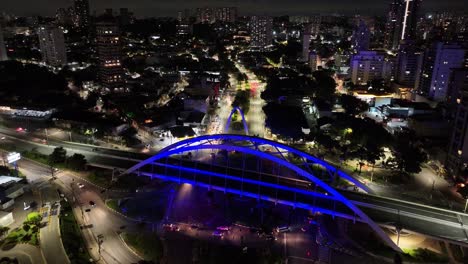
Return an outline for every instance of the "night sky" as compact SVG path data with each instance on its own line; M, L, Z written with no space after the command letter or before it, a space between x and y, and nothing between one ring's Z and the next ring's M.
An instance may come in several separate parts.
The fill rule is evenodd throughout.
M303 15L319 13L343 13L382 14L387 8L389 0L90 0L91 6L91 10L96 10L100 11L107 7L117 8L122 7L127 7L134 11L138 17L153 16L176 16L178 10L185 8L190 8L206 6L238 6L241 14L266 14L277 15L281 14L296 15ZM29 15L33 14L50 15L55 14L55 10L60 7L65 7L72 4L72 0L0 0L0 10L19 15ZM423 9L428 11L439 10L447 10L462 11L466 12L465 0L423 0Z

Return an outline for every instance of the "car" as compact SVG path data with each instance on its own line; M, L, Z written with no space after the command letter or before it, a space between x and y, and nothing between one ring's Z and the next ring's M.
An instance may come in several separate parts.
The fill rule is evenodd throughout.
M92 210L88 208L89 209L85 209L85 212L90 212Z
M7 138L4 136L0 138L2 139L0 140L3 140Z
M95 207L96 205L94 201L91 201L89 202L90 206Z
M84 187L84 184L80 183L77 184L80 189Z

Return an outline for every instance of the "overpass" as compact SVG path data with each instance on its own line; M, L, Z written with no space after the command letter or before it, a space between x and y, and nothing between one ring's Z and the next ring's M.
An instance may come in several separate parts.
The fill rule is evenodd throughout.
M318 164L325 164L330 170L324 175L332 178L339 174L347 178L368 194L344 191L338 186L338 192L356 206L371 219L379 225L393 228L398 224L405 230L443 239L466 246L467 241L466 226L468 222L468 215L463 213L406 201L372 195L365 185L322 161L298 150L281 144L263 139L236 135L226 135L206 136L185 140L161 150L157 155L152 157L147 154L100 148L96 152L93 146L68 142L50 141L48 145L33 142L25 135L2 130L0 132L8 136L7 141L11 140L15 145L17 151L30 150L35 147L39 152L49 154L55 146L62 146L70 153L76 152L84 154L90 163L105 168L116 168L120 170L130 172L127 168L134 167L133 171L142 175L167 179L182 183L185 182L223 191L224 179L231 186L234 192L247 196L247 192L242 192L242 186L246 189L252 187L241 180L236 187L233 181L227 178L210 176L209 172L241 178L266 181L276 179L268 174L276 176L279 170L261 173L256 169L242 168L242 164L217 164L211 161L211 151L223 152L223 148L217 147L211 150L205 146L205 150L195 150L185 148L209 144L217 144L236 145L254 150L256 145L258 150L266 155L271 155L287 160L288 153L298 153L302 161L310 157L311 162L316 160ZM304 196L310 200L305 200L311 210L327 212L332 216L343 217L356 221L361 221L359 217L351 210L334 199L319 199L320 194L330 197L325 190L317 190L315 196L300 192L296 196L296 203L291 202L295 199L287 196L294 195L294 190L310 191L316 189L312 181L301 176L297 178L293 177L277 177L279 188L269 187L263 185L254 192L256 198L261 194L269 192L273 202L282 202L281 197L292 206L301 207ZM191 152L195 153L192 160L179 158L185 153ZM198 162L194 161L204 155L209 156L208 162L202 159ZM196 168L201 171L190 172L184 169ZM213 182L203 183L203 175ZM313 167L313 163L308 165L302 163L302 168ZM133 167L145 161L146 166ZM327 184L331 182L322 177L323 181ZM222 155L216 155L217 160L222 159ZM215 184L217 179L221 179L222 183ZM283 190L283 187L291 187L291 190ZM266 195L260 197L265 200ZM148 165L153 167L148 170ZM232 162L234 159L226 159ZM174 165L178 167L169 168ZM235 153L230 155L239 155Z
M131 167L124 174L131 173L181 183L188 183L206 188L286 205L322 213L368 224L382 240L395 250L400 250L379 226L392 227L398 226L411 231L464 244L468 241L465 225L468 221L468 215L448 210L372 195L368 187L356 179L326 162L292 147L280 143L257 137L238 135L207 135L181 141L163 149L155 155ZM353 192L341 190L332 186L338 187L340 183L347 182L357 187L362 192Z

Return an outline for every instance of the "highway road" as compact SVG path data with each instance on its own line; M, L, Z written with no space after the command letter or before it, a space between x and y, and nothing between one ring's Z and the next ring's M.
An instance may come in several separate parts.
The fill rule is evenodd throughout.
M138 263L141 259L132 252L123 242L119 236L118 232L128 231L134 227L135 223L130 220L110 211L107 207L104 202L98 194L99 190L91 185L65 174L58 177L65 187L70 185L80 207L81 217L79 216L85 226L89 226L87 229L91 232L96 241L102 238L103 242L101 246L101 254L107 264L116 263ZM83 184L84 188L79 188L77 183ZM95 207L90 205L91 201L95 203Z
M383 225L393 226L399 222L405 229L424 234L436 237L444 238L464 243L468 242L465 226L468 222L468 215L462 213L444 209L422 205L400 200L376 196L362 195L354 193L343 192L360 207L372 218L377 222ZM148 157L148 155L137 153L122 152L117 150L108 150L92 151L92 147L86 146L82 146L76 147L72 144L66 143L61 143L67 150L80 152L84 154L90 162L95 163L122 168L128 168L132 166L141 159ZM35 146L40 152L50 153L52 146L28 142L9 137L4 140L14 142L18 149L30 149ZM293 182L295 188L305 188L305 185L298 185L296 181L285 180L284 183L286 187ZM343 210L349 210L343 206L336 207L333 203L328 203L328 208L333 208L338 211ZM230 171L231 175L236 175L239 171ZM310 203L310 197L305 197L305 202ZM189 177L193 180L193 172ZM258 179L258 175L254 178ZM224 187L224 179L222 184Z
M44 188L40 188L42 195L43 202L50 205L42 206L43 218L42 222L46 225L40 229L41 249L48 264L65 264L70 262L63 246L60 233L60 223L59 216L60 206L55 203L61 200L55 189L46 180Z
M60 172L56 174L58 179L50 183L49 168L34 162L23 159L19 163L20 168L24 171L27 176L29 181L34 183L37 189L41 192L42 202L45 205L48 201L52 206L56 201L60 200L57 190L58 186L71 202L75 196L79 206L75 214L79 222L84 221L82 224L87 226L91 225L93 226L84 230L85 235L97 256L97 248L96 239L99 235L103 235L103 241L101 254L106 263L136 263L140 260L123 242L120 238L118 232L130 230L133 230L135 222L110 211L98 194L101 190L64 172ZM48 212L43 221L47 223L45 227L41 229L41 248L47 263L69 263L60 238L58 214L51 214L44 206L42 210ZM89 204L90 201L94 201L96 206L92 208ZM78 183L84 184L83 188L78 187ZM86 209L92 209L88 212L85 212Z

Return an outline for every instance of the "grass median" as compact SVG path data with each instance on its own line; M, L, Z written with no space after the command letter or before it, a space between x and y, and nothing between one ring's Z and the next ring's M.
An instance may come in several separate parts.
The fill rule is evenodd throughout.
M122 237L129 247L130 247L134 250L141 256L146 260L153 261L158 264L163 254L163 245L161 239L154 233L141 233L126 233L122 234Z
M71 206L67 203L62 203L62 209L60 219L60 228L62 239L63 245L71 263L88 263L91 258L86 248L86 245L81 233L80 228L73 213Z

